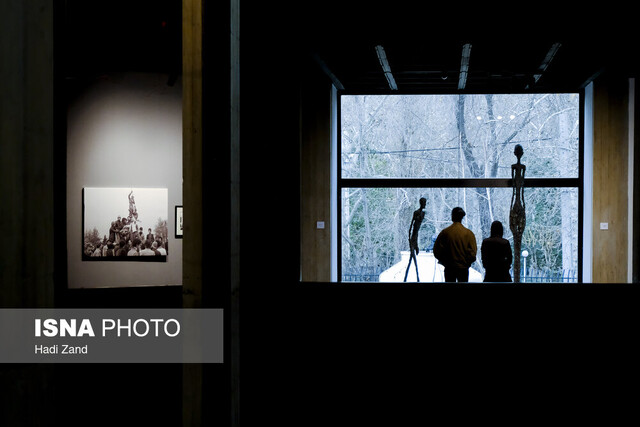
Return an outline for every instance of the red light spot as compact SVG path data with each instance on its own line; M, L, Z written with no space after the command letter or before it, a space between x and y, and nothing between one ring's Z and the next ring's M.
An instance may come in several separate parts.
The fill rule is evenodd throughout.
M162 21L161 25L164 29L165 28L167 24L166 21Z

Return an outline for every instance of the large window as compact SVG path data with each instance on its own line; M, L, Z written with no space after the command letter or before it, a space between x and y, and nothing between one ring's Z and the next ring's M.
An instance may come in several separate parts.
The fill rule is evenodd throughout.
M441 281L441 271L430 252L434 237L450 223L451 208L461 206L468 213L462 223L475 233L478 249L477 260L472 267L470 281L481 281L484 275L480 251L482 240L489 236L491 221L498 220L504 224L505 237L513 243L508 220L511 200L511 165L516 162L514 148L518 143L525 150L521 162L526 165L525 203L527 223L521 246L528 254L521 264L521 281L577 281L579 268L580 182L580 95L573 93L552 94L420 95L341 95L340 100L340 146L338 187L340 212L340 244L338 248L340 275L342 281L403 281L409 252L408 232L413 210L418 208L421 196L427 199L425 219L420 230L419 246L422 253L419 259L420 281Z

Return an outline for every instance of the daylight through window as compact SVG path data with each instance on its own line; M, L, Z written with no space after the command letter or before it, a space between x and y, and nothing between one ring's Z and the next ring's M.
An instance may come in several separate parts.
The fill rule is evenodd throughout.
M413 210L418 209L421 196L427 200L424 219L419 234L419 264L420 282L443 281L442 266L437 266L431 250L436 235L451 222L451 208L461 206L468 213L462 223L475 234L478 250L477 259L470 269L470 281L482 281L484 276L480 250L482 240L490 235L490 224L495 220L503 222L506 238L513 244L513 238L509 229L509 213L512 194L511 181L511 165L516 162L513 149L518 143L525 150L521 162L526 165L525 201L527 222L521 248L528 256L521 258L521 281L578 282L580 221L580 95L575 93L549 94L413 95L341 95L340 100L340 148L338 181L340 220L339 268L341 281L403 281L409 254L408 232ZM407 280L416 281L414 272Z

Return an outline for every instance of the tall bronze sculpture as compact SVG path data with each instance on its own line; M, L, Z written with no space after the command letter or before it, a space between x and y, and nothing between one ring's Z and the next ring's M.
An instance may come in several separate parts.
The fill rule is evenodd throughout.
M510 229L513 235L514 243L513 270L513 282L520 282L520 270L521 240L526 224L525 202L524 195L524 178L526 169L525 165L521 164L521 158L523 154L523 150L522 145L515 145L514 154L517 158L517 162L511 166L512 183L513 187L509 220Z
M424 211L426 204L426 200L424 197L419 199L420 208L414 211L409 229L409 238L410 254L409 263L406 269L404 280L406 282L411 263L413 261L415 265L417 282L419 282L418 268L416 255L419 253L418 240L419 229L424 219L425 215Z

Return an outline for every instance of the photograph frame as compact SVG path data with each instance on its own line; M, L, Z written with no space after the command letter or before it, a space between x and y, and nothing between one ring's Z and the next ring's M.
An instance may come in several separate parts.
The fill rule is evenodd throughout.
M175 221L174 225L175 233L175 238L178 239L182 239L183 237L183 206L181 205L176 205L175 208Z
M112 187L83 187L82 194L82 261L101 262L127 261L142 262L167 262L168 252L168 232L167 228L168 218L168 188ZM155 214L152 218L157 217L157 221L162 222L162 233L157 235L162 236L162 243L157 245L167 247L164 253L159 253L154 249L155 254L139 252L140 255L155 255L153 256L124 256L115 255L118 248L118 243L111 235L127 236L117 229L99 232L96 227L97 212L109 211L112 217L122 212L118 217L118 223L123 217L123 224L126 213L126 204L122 201L123 193L128 200L129 213L135 215L136 221L130 225L130 229L138 221L138 206L141 205L144 214L152 207ZM112 255L104 255L105 246L101 255L96 256L86 252L88 233L93 234L97 233L96 237L100 240L100 235L104 235L103 240L107 240L113 244ZM113 193L121 195L117 198L119 203L116 211L110 209L109 203L104 203L104 198L113 198ZM148 239L154 240L158 225L153 225L154 219L145 221L145 226L156 229ZM144 249L141 244L136 250ZM103 220L98 224L105 224ZM116 221L112 221L112 228ZM143 196L141 201L139 196Z

